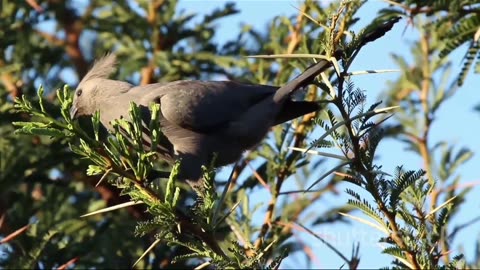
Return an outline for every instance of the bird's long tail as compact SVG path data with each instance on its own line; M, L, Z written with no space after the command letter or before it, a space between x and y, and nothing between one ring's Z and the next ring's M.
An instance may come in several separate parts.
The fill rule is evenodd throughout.
M296 90L309 84L313 81L315 77L329 68L333 64L329 61L322 58L319 62L307 68L304 72L294 79L278 89L275 94L273 98L274 102L279 103L284 102L291 93Z

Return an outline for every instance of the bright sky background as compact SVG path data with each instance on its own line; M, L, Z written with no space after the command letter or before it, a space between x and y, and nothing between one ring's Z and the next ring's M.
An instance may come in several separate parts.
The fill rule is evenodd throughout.
M473 111L473 107L480 103L480 99L474 86L480 85L480 76L471 72L462 88L438 112L431 131L430 145L443 141L456 146L456 150L467 145L474 153L480 149L480 139L478 141L480 113ZM353 222L349 226L341 224L329 225L314 228L315 232L323 237L348 257L351 253L353 243L360 242L361 268L378 268L390 265L392 257L380 253L382 249L378 242L380 234L369 227L357 222ZM296 7L300 6L300 1L284 0L239 0L236 7L242 10L239 14L222 19L218 25L215 38L219 43L234 39L241 28L241 23L253 25L256 29L262 31L275 15L292 15L297 13ZM367 45L360 53L350 71L397 68L389 55L395 53L404 56L407 61L412 62L408 44L418 38L418 33L410 27L405 29L407 21L404 19L395 25L394 29L378 40ZM311 265L307 265L302 254L298 253L286 259L281 268L329 268L338 269L343 265L343 261L320 241L304 233L300 233L302 242L309 244L318 259ZM385 172L393 172L396 166L403 165L407 169L415 170L422 167L422 162L418 156L405 151L404 145L392 140L383 140L378 151L379 161ZM387 74L365 75L354 77L355 86L367 91L369 105L382 99L381 92L387 90L387 80L394 80L399 74L391 73ZM479 228L476 223L458 235L457 240L452 247L454 255L462 252L471 260L475 254L474 246L479 238ZM183 10L187 13L197 13L202 15L225 4L224 0L179 0L178 11ZM467 202L455 219L455 224L461 224L478 216L479 203L475 195L480 190L476 187L467 198ZM358 30L376 17L377 10L387 6L385 2L378 0L371 0L362 9L359 15L361 19L353 30ZM349 196L326 196L317 204L309 208L308 214L319 214L333 206L345 204ZM480 161L477 154L468 163L460 168L462 183L475 182L480 180L477 167ZM252 206L258 203L264 204L262 209L265 209L270 197L266 190L260 190L250 198ZM453 61L452 75L458 74L465 51L464 47L450 56ZM347 183L339 185L339 191L343 192L348 187L360 192L358 187ZM283 186L282 191L295 189L292 179ZM65 79L69 83L75 84L72 75L67 75ZM263 222L264 212L257 214L258 222ZM328 171L331 167L326 166L321 173ZM464 246L464 252L459 249L460 245ZM46 23L45 28L53 28ZM226 178L220 174L218 178ZM230 169L226 168L223 174Z
M473 111L473 107L480 102L474 86L480 85L480 76L470 73L464 85L439 111L431 132L431 145L442 140L456 146L457 150L466 145L474 152L480 149L480 140L478 140L480 114ZM348 257L351 253L353 242L360 242L361 268L378 268L390 265L391 257L381 254L381 248L377 242L381 235L366 225L354 222L349 227L343 224L318 227L313 230L326 239ZM251 24L261 31L266 25L274 16L296 14L295 7L299 6L299 1L281 0L264 0L258 1L244 0L237 2L237 6L242 12L238 15L227 17L219 23L215 38L220 42L234 38L239 31L241 22ZM393 52L406 57L407 61L411 61L408 43L418 38L418 33L410 27L405 30L406 24L405 19L395 25L394 29L381 39L367 45L357 58L351 70L393 69L398 68L389 56ZM300 268L304 267L337 269L343 265L343 261L319 241L302 233L302 240L310 244L318 259L313 265L306 265L304 257L297 254L283 261L282 268ZM422 165L421 160L415 155L405 151L403 145L392 140L384 140L381 144L378 152L385 171L392 172L395 167L404 164L406 169L419 169ZM381 92L386 89L386 81L395 79L399 74L358 75L354 80L356 86L367 91L370 104L382 99ZM453 246L453 254L460 254L459 246L463 244L465 255L471 260L474 256L474 247L479 235L478 225L473 225L458 236ZM223 5L224 1L184 0L179 3L179 10L183 9L188 13L193 12L202 14ZM474 194L479 192L477 187L471 193L456 220L456 225L470 220L478 215L478 200ZM385 2L378 0L372 0L365 5L360 13L361 20L353 30L358 30L374 18L378 9L386 6ZM480 160L477 154L460 169L463 183L480 181L477 168ZM328 196L321 201L330 205L316 207L320 213L333 205L338 205L346 202L347 196L334 197ZM460 68L460 62L465 52L464 48L454 53L450 58L454 60L452 75L457 74ZM252 199L253 203L269 203L267 198L260 193ZM358 187L349 184L343 184L339 190L343 192L347 186L358 191Z

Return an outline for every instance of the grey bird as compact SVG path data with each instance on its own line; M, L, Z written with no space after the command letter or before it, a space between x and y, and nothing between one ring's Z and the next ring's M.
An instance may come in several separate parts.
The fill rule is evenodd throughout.
M326 60L321 60L307 69L300 75L282 87L244 84L231 81L203 81L185 80L166 83L156 83L143 86L135 86L126 82L108 79L116 69L116 58L114 54L110 54L98 60L80 82L76 90L71 111L72 120L80 116L90 116L99 110L101 123L109 130L113 130L112 119L127 118L130 102L136 103L142 110L147 127L150 120L148 107L152 102L160 104L160 127L167 140L160 142L157 150L161 157L171 164L180 157L180 178L187 181L193 186L198 185L201 178L201 165L209 164L216 152L215 167L222 167L238 160L243 152L259 144L271 127L320 109L317 102L303 101L293 101L290 96L294 91L312 83L315 77L330 67L331 63Z

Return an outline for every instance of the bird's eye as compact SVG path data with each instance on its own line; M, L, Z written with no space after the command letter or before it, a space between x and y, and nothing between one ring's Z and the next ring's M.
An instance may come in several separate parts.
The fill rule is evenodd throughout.
M76 92L76 96L78 97L81 96L82 92L82 89L78 89Z

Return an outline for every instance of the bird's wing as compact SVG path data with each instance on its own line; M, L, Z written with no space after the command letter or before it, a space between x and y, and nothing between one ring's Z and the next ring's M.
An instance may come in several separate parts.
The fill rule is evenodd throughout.
M143 100L149 102L159 102L161 105L161 111L166 120L176 125L193 131L205 133L213 132L219 128L226 127L233 121L254 105L267 97L272 96L278 88L272 86L243 84L227 81L179 81L156 86L154 85L144 86L146 91L138 91L146 93Z

